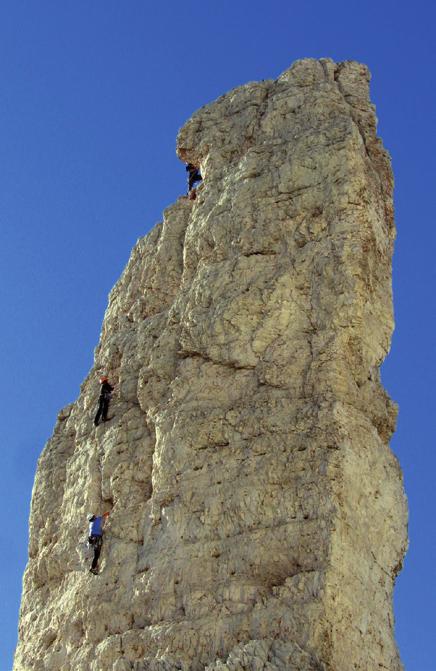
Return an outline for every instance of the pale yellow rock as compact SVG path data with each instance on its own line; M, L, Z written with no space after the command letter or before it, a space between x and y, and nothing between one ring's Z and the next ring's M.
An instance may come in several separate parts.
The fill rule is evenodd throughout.
M368 94L369 73L363 64L308 60L298 61L275 81L246 84L198 111L178 134L178 156L199 166L204 177L195 201L182 198L166 210L163 222L137 243L126 269L111 293L93 369L84 382L78 400L60 413L54 434L41 455L33 491L28 564L24 578L15 671L350 671L401 670L393 635L392 590L406 547L406 506L399 466L388 445L397 411L380 384L379 367L388 352L392 330L391 259L394 234L390 160L376 135L376 119ZM110 510L98 576L92 576L81 558L89 511L100 513ZM103 370L116 385L109 422L94 429L93 420L99 392L97 378Z

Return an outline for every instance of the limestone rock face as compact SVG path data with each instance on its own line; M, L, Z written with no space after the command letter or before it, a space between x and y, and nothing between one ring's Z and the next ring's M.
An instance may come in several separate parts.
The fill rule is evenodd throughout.
M369 671L402 669L393 638L392 589L406 546L406 507L400 470L388 444L395 425L396 409L379 382L379 366L388 352L392 330L391 259L394 234L390 160L376 135L376 119L368 94L369 70L356 62L299 60L276 80L244 85L198 111L178 134L178 156L198 166L204 178L194 201L182 197L164 212L164 221L138 242L122 276L111 293L93 369L83 384L78 400L60 413L54 433L41 455L34 487L30 522L29 562L25 573L15 671ZM109 512L98 576L91 575L77 551L87 536L87 514ZM93 427L101 371L116 385L108 423Z

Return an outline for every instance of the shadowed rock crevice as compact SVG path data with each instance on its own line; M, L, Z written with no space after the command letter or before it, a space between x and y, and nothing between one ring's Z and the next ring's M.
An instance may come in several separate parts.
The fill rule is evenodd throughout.
M24 577L19 640L13 671L366 671L379 668L401 671L393 635L392 590L406 547L406 507L399 466L387 443L395 427L396 407L380 384L379 368L388 351L392 332L391 259L394 235L390 160L376 133L376 117L368 94L369 72L361 63L305 59L294 64L277 79L241 86L199 110L178 133L179 158L198 166L204 179L194 201L182 196L165 211L163 221L135 245L125 271L111 292L92 371L82 385L78 400L60 412L54 433L40 457L32 499L28 566ZM86 535L86 513L110 511L98 576L90 575L77 550ZM103 371L116 386L108 422L96 428L92 424L98 393L97 376Z

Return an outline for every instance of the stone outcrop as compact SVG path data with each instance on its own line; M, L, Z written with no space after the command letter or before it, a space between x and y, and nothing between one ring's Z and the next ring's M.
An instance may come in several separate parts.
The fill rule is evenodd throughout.
M34 486L30 524L29 562L25 573L15 671L334 671L402 669L393 637L392 590L406 547L406 509L400 470L388 444L395 425L396 409L379 382L379 366L388 352L392 330L391 261L394 233L390 160L376 134L376 119L368 94L369 70L356 62L299 60L276 80L246 84L198 111L178 134L179 158L199 166L204 177L194 201L183 197L165 211L164 220L136 245L124 273L111 293L93 369L83 384L78 400L60 412L54 433L41 455ZM110 511L98 577L89 573L76 549L86 537L87 513ZM93 427L100 371L116 384L108 423Z

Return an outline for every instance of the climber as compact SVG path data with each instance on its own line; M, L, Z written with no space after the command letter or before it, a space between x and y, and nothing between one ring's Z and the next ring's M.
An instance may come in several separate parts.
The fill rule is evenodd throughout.
M109 515L109 512L105 512L102 516L96 516L92 514L88 517L89 525L89 533L88 542L94 551L94 555L90 571L91 572L96 575L98 574L98 562L101 551L103 539L103 525Z
M114 387L110 385L106 376L102 376L98 379L101 386L101 390L99 400L99 404L97 412L94 421L95 426L98 426L101 417L102 421L108 421L107 415L112 392Z
M201 181L203 179L198 168L196 168L193 164L189 163L186 166L186 170L188 173L188 196L193 188L194 184Z

